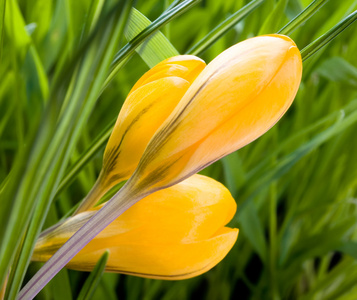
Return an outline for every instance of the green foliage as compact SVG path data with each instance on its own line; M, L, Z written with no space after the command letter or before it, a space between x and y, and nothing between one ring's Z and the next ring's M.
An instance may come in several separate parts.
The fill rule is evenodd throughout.
M357 14L346 17L357 9L357 1L314 1L311 9L294 19L311 2L306 0L274 0L256 1L239 0L173 1L146 1L84 0L78 1L0 0L0 187L0 282L4 281L10 265L12 269L8 279L6 299L15 299L23 280L27 281L40 266L34 263L28 265L34 242L40 231L68 214L90 189L100 171L103 149L127 92L143 73L161 60L177 53L194 53L208 61L233 44L255 35L281 31L289 34L301 49L317 40L305 50L306 55L313 54L304 64L303 80L294 104L278 125L258 140L207 168L202 172L226 184L237 201L239 211L230 225L240 227L239 240L226 258L215 268L199 277L183 281L160 281L115 274L101 274L105 258L82 286L87 276L80 272L64 270L38 295L36 299L72 299L92 295L92 299L304 299L355 299L357 275L357 179L357 91L357 29L355 24L349 27L330 43L319 50L315 50L333 37L331 31L322 44L320 37L343 19L338 28L353 22Z

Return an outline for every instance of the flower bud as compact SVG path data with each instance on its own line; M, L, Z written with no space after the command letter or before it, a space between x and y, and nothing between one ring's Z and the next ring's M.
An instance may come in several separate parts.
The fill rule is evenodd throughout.
M113 131L106 147L104 155L103 169L109 178L120 178L121 180L128 179L135 169L149 141L155 132L169 115L177 105L193 81L205 66L205 62L194 56L185 55L170 58L160 63L141 77L131 90L120 112Z
M200 59L194 56L188 55L182 55L167 59L160 63L143 75L133 87L124 103L106 147L104 154L103 165L102 170L96 183L85 199L84 199L75 213L78 213L92 207L110 188L131 176L138 164L143 152L152 136L174 109L198 74L204 69L205 63Z
M235 45L225 51L215 58L200 74L189 88L178 105L152 138L145 151L137 169L132 178L132 187L141 190L154 190L169 186L199 171L208 165L251 142L260 136L273 126L282 116L290 106L297 92L300 83L302 72L302 63L300 53L294 42L288 37L280 35L269 35L249 39Z
M106 267L107 271L129 274L145 277L163 279L180 279L189 278L200 274L210 269L223 259L237 239L238 230L224 227L234 216L236 209L236 204L229 192L223 185L212 179L201 175L195 175L182 182L167 189L156 192L146 197L133 206L114 221L77 254L66 267L78 270L91 271L104 251L109 250L110 254ZM100 206L70 218L60 225L42 235L37 242L33 256L33 260L40 261L46 261L68 240L81 225L94 215Z

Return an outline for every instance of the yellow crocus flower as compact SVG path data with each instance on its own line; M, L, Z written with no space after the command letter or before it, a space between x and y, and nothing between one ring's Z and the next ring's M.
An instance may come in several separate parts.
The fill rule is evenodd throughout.
M144 193L172 185L197 172L215 161L255 140L273 126L283 115L291 104L297 92L302 77L302 62L300 53L295 44L289 37L276 34L251 38L235 45L220 54L204 69L189 88L175 109L158 130L149 143L135 172L128 182L126 190L135 190Z
M168 226L156 226L154 234L140 234L140 226L133 228L133 235L125 245L129 248L110 247L116 238L108 238L112 224L130 208L134 208L141 204L143 199L167 192L166 188L175 190L185 179L226 155L248 144L263 134L279 120L290 106L297 92L301 80L302 70L302 62L300 53L294 42L287 36L275 34L252 38L236 44L219 55L202 71L188 88L172 112L157 130L147 145L136 169L126 183L104 206L89 213L89 217L80 219L72 232L59 243L61 224L53 229L54 234L50 237L50 231L40 239L37 245L34 259L45 260L54 254L37 276L27 285L31 287L43 279L41 285L54 275L57 268L63 264L85 270L87 262L92 267L103 251L103 247L111 250L112 260L107 267L110 270L152 278L179 279L198 275L209 269L222 259L233 245L238 232L219 225L210 238L197 235L197 239L178 239L177 243L172 240L185 222L186 214L173 226L175 234L171 233L161 239L159 243L137 239L137 236L148 237L167 232ZM118 150L125 142L126 134L139 124L135 118L123 127L127 129L118 137L112 137ZM144 79L141 87L135 86L129 97L149 85ZM144 228L156 223L156 218L146 217ZM178 210L185 198L176 191L180 202L174 206ZM128 147L128 163L131 154L138 155L135 150ZM196 217L194 223L200 223L204 218ZM175 213L166 214L168 220L172 219ZM212 184L208 184L201 191L209 190ZM49 256L45 258L45 252L51 252ZM98 243L98 237L102 237L102 241ZM145 106L140 105L139 112ZM175 198L175 191L170 197ZM147 108L144 113L151 111ZM146 96L143 92L139 96ZM116 167L115 163L110 169Z
M202 60L197 57L190 55L181 55L164 60L144 74L138 81L131 90L124 103L104 152L103 167L96 183L86 198L80 205L76 212L77 213L84 211L96 204L99 200L110 188L124 180L128 179L134 171L138 164L143 152L152 136L177 105L191 84L206 65Z
M68 268L85 271L91 271L102 254L108 249L110 253L106 267L106 271L122 273L151 278L172 280L189 278L200 274L209 270L222 260L237 240L238 230L225 227L235 214L236 204L229 192L223 185L212 179L201 175L195 175L182 182L167 189L156 192L146 197L122 214L79 252L68 264ZM34 261L46 261L88 220L96 213L100 206L67 219L59 226L42 234L37 242L33 256Z

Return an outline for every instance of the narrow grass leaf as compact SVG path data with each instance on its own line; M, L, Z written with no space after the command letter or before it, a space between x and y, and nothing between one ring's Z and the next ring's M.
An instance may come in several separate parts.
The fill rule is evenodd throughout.
M315 14L328 0L314 0L314 1L310 3L308 7L307 7L299 14L276 33L287 35L288 35L300 26Z
M1 63L3 43L4 27L5 16L6 4L6 0L0 0L0 61Z
M346 254L347 254L352 257L357 261L357 242L355 241L344 241L336 250L340 251Z
M52 299L55 300L64 300L62 299L70 300L74 299L71 289L71 281L69 275L69 271L66 269L62 269L57 275L55 279L48 285L48 287L52 294Z
M257 207L255 205L253 201L250 201L244 208L240 208L241 213L239 217L239 223L241 224L240 229L241 227L242 232L251 243L253 247L263 262L266 262L267 258L267 250L266 241L264 235L264 230L260 219L258 215Z
M201 54L211 46L226 33L231 29L238 23L251 13L262 4L264 0L253 0L232 15L228 18L218 25L204 37L187 51L188 54L197 55Z
M254 196L258 195L261 191L265 189L273 182L285 174L299 161L313 150L330 139L348 128L357 122L357 112L354 112L339 121L314 137L289 154L279 159L278 160L275 168L262 174L257 174L257 178L251 180L253 183L241 195L240 199L243 201L242 205L251 201ZM238 210L238 216L241 215L244 210Z
M279 265L285 264L291 266L288 268L295 268L299 266L301 262L307 260L305 259L316 257L328 252L339 248L342 240L347 231L351 229L355 225L355 221L354 217L350 217L333 227L313 235L305 234L304 239L304 243L297 242L291 246L291 251L287 251L290 255L284 255L280 256L279 261Z
M170 57L178 55L179 53L163 34L159 31L158 31L145 41L145 43L138 47L135 50L141 57L150 68L151 68L163 60ZM126 28L125 32L126 38L130 41L136 37L139 33L152 24L150 20L137 10L133 8L131 12L129 22Z
M17 49L23 49L31 43L31 40L25 28L25 23L20 10L16 1L14 0L7 0L7 5L6 9L7 13L5 15L5 28L9 36L11 36L14 42Z
M302 59L305 60L312 56L315 53L320 49L327 44L342 32L355 21L356 21L357 17L357 11L355 11L345 18L335 26L326 33L321 36L317 39L301 50Z
M164 13L149 26L147 27L139 34L120 50L116 55L112 63L111 70L104 84L104 87L108 85L118 72L122 66L126 58L131 56L134 52L136 48L142 44L145 40L162 27L198 3L201 0L186 0Z
M67 172L65 176L62 180L58 188L57 192L57 196L73 181L80 172L87 164L100 150L104 148L109 138L115 123L117 119L113 119L98 135L93 141L93 142L79 157L76 161Z
M82 35L87 36L93 29L97 23L98 20L104 4L104 0L91 0L90 3L89 7L89 11L87 15L85 20L84 27Z
M109 253L107 250L101 257L85 282L79 294L77 299L80 300L88 300L92 298L95 291L102 277L107 261L109 257Z
M122 37L125 25L128 17L132 2L128 1L123 4L123 9L116 8L115 13L111 15L111 19L102 30L96 36L97 41L88 50L81 66L75 87L73 91L71 102L66 109L65 121L59 123L57 131L53 139L53 144L49 147L43 162L46 163L47 159L55 161L48 166L42 166L45 178L41 183L42 194L38 196L38 202L25 241L17 269L18 274L15 278L12 290L15 296L23 278L24 270L27 265L37 236L43 224L45 217L55 193L59 179L63 176L64 169L80 132L88 118L100 93L103 81L108 71L114 52L118 45L120 37ZM91 80L96 77L95 81Z
M262 26L259 31L258 35L269 34L276 32L281 25L284 19L286 6L288 2L288 0L279 0L278 4L275 7L273 11L272 11L264 22Z
M237 195L238 189L246 179L242 161L237 152L235 152L223 158L222 161L225 178L227 185L228 188L233 195Z
M332 81L341 83L349 85L353 87L357 87L357 68L348 62L344 59L340 57L332 57L321 64L316 70L317 73L326 78Z

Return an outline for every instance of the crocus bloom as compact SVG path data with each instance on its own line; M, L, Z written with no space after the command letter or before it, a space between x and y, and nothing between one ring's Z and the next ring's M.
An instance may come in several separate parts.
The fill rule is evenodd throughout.
M224 227L234 215L236 208L235 202L229 192L223 185L212 179L201 175L195 175L170 188L162 190L148 196L132 207L115 220L73 258L66 267L78 270L90 271L107 248L110 253L106 267L107 271L123 273L152 278L169 279L183 279L198 275L210 269L223 259L237 239L238 230ZM36 245L33 259L39 261L45 261L85 222L94 215L100 206L86 212L80 213L68 219L61 225L41 236Z
M190 55L181 55L164 60L142 76L131 90L125 101L118 117L112 133L105 149L102 170L96 183L87 197L81 204L76 213L83 211L91 207L111 188L118 183L129 178L135 170L144 151L149 141L156 131L177 105L191 84L206 65L202 60L197 57Z
M291 105L299 86L302 73L302 63L300 53L295 44L289 37L278 35L268 35L248 39L226 50L213 60L196 78L173 111L156 132L149 142L134 173L118 193L79 229L61 248L26 286L23 290L24 295L32 288L39 288L57 273L57 268L68 262L97 235L120 215L133 205L153 192L174 185L219 159L251 142L263 134L277 122ZM195 260L187 260L188 265ZM214 256L215 250L210 253Z
M199 171L213 162L253 141L273 126L282 116L290 106L297 92L300 83L302 72L302 62L299 50L290 38L282 35L268 35L249 39L235 45L225 51L215 58L200 74L189 88L176 108L159 129L151 140L146 149L136 171L130 180L132 181L130 189L153 190L169 186Z

